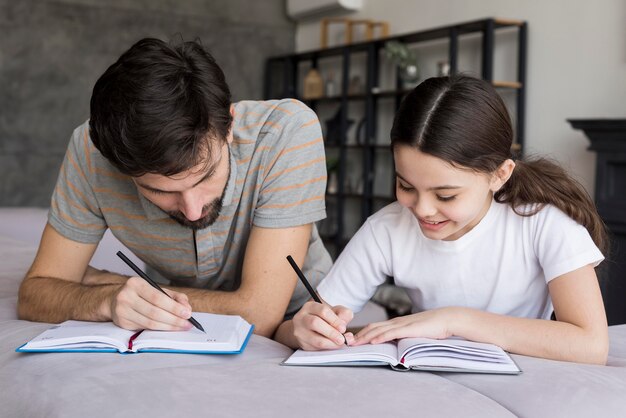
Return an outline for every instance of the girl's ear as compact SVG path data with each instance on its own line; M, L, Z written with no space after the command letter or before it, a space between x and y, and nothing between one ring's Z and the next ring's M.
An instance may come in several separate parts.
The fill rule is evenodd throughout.
M499 166L493 174L490 184L490 188L492 192L496 192L508 181L512 174L515 167L515 162L511 159L507 159Z

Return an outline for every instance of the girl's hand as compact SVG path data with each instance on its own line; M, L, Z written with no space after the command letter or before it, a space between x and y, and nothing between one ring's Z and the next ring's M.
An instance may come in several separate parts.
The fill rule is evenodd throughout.
M346 333L347 324L352 320L353 314L351 310L342 306L331 307L325 304L309 301L296 314L293 319L294 335L300 347L305 350L337 349L344 345L346 341L349 345L354 339L353 333Z
M444 339L452 336L451 327L456 312L456 308L441 308L432 310L395 318L390 320L370 324L357 333L352 344L356 346L369 343L374 344L382 343L396 339L411 337L421 337L437 339Z

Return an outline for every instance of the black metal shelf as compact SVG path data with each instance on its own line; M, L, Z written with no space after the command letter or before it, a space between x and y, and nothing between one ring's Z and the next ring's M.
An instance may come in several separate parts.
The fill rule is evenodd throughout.
M327 102L334 103L338 103L344 100L353 101L362 101L367 99L370 95L374 98L393 98L403 96L412 90L395 90L375 91L368 95L364 93L360 94L353 94L345 96L338 95L334 96L328 96L312 99L307 99L300 97L293 97L309 105ZM492 81L492 85L497 89L505 89L518 90L522 88L521 82L513 81L495 80L497 81Z
M364 134L358 144L349 143L345 134L326 144L326 148L338 154L337 193L326 195L333 203L333 218L337 223L335 232L326 239L334 243L336 257L347 241L345 237L345 203L350 199L360 199L361 222L373 213L379 203L394 199L373 194L375 167L380 158L392 159L392 154L382 150L390 150L389 145L378 144L376 140L376 127L379 101L392 99L397 109L403 97L409 90L403 89L400 80L396 75L396 88L381 90L379 82L380 53L388 41L399 41L408 45L438 40L447 40L448 58L451 74L458 74L459 37L470 34L482 35L482 46L481 77L490 82L495 88L508 94L515 94L515 143L511 150L518 155L523 154L525 114L527 27L526 21L492 18L477 20L369 41L272 57L267 60L265 76L265 98L298 98L317 112L317 108L331 104L339 104L339 132L348 132L348 106L364 103ZM318 60L330 57L340 57L340 94L312 99L302 99L297 91L299 64L307 61L312 68L318 68ZM495 40L495 32L501 30L517 30L517 72L515 80L494 80L493 76ZM351 57L356 53L364 53L366 57L366 77L362 94L349 94ZM346 193L347 165L348 154L362 160L363 193ZM389 195L393 195L394 179L389 178ZM279 83L272 83L278 74ZM281 91L271 91L275 86Z

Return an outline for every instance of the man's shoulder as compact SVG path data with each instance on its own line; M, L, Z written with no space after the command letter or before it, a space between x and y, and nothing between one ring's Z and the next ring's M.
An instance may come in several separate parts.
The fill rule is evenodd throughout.
M68 146L66 162L66 170L70 180L76 176L88 182L93 187L98 186L115 189L122 186L126 187L129 180L128 176L121 173L105 158L95 146L90 138L89 129L89 119L82 124L75 128Z
M314 112L307 106L303 103L295 99L282 99L280 100L254 101L242 101L234 104L235 116L235 129L241 132L250 131L268 132L281 130L287 127L287 125L302 125L311 121L317 118Z
M278 155L286 149L300 149L304 152L289 155L292 157L303 154L303 158L317 158L324 153L322 134L317 115L309 108L301 102L294 99L283 99L281 100L255 101L245 101L236 103L234 111L234 139L233 148L237 157L244 159L258 153L271 156ZM314 153L307 156L308 152Z

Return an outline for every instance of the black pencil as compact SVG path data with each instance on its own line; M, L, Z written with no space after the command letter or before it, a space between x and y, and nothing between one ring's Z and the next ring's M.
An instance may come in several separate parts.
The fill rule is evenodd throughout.
M323 303L317 293L310 284L297 264L289 254L286 258L304 285L314 301L318 303ZM348 345L346 339L344 334L344 341L345 345Z
M118 251L117 254L126 264L142 278L147 281L150 285L164 294L171 298L171 296L166 293L161 287L127 257L120 251ZM195 327L205 333L205 331L198 321L191 316L188 321L193 324Z

